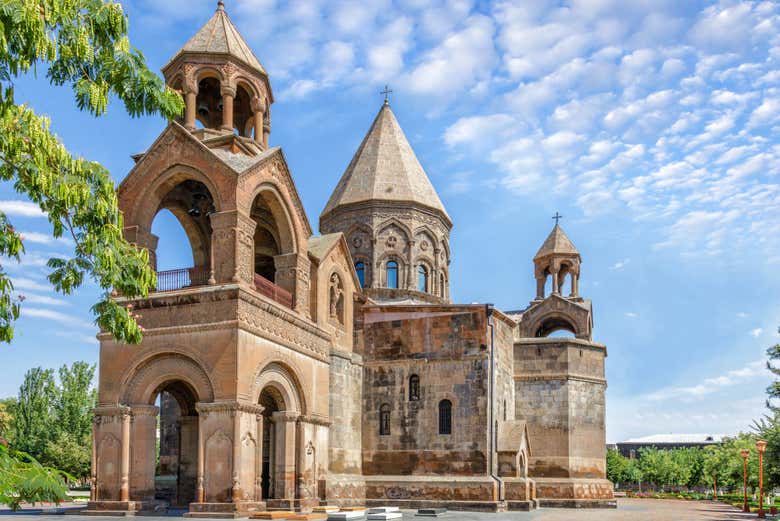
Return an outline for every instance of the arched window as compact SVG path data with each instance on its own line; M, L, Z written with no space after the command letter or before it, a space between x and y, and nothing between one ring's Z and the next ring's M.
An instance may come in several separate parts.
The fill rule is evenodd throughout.
M422 292L428 292L428 270L426 266L420 265L418 268L418 290Z
M440 274L439 281L440 282L439 289L440 295L441 297L445 297L445 281L444 274Z
M410 376L409 381L409 392L408 397L409 401L418 401L420 397L420 386L419 388L420 381L419 376L415 374Z
M384 404L380 406L379 423L379 435L384 436L390 435L390 408L389 404Z
M450 401L445 399L439 402L439 434L443 434L447 435L451 434L452 428L452 405Z
M395 261L388 261L386 267L387 282L386 286L387 288L396 289L398 288L398 263Z
M365 288L365 264L362 262L356 262L355 267L356 271L359 282L361 288Z

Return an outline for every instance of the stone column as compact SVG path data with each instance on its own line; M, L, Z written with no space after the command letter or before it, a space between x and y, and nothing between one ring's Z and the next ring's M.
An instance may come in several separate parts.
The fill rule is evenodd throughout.
M133 500L153 500L155 495L155 459L156 431L159 408L153 405L141 404L133 404L131 408L132 414L131 449L130 495Z
M234 98L236 94L236 88L230 85L222 84L220 91L222 98L222 114L223 116L221 129L232 132L234 131Z
M92 440L91 463L90 488L90 501L97 501L97 439L98 433L97 424L98 418L95 416L92 423Z
M241 499L242 494L241 489L240 475L241 455L241 417L240 413L237 409L232 411L233 421L233 437L232 486L232 501L237 504Z
M259 144L264 145L264 130L263 126L264 116L266 108L266 104L263 98L259 97L253 97L251 101L251 108L253 112L254 122L254 140Z
M235 210L230 210L224 212L212 213L210 217L212 228L212 243L214 263L212 263L213 279L218 284L233 282L241 282L253 285L254 231L256 224L251 218Z
M559 274L558 270L554 270L556 271L552 271L552 293L555 294L560 294L559 280L558 278Z
M571 274L572 280L571 297L578 297L578 291L579 273L573 273Z
M311 264L307 256L294 253L275 256L274 260L276 268L276 278L275 283L291 293L293 297L293 310L306 316L310 316L309 299L309 280Z
M546 280L547 279L543 276L539 277L536 277L537 287L536 298L540 300L544 299L544 288Z
M185 108L184 127L190 131L194 131L196 128L197 106L197 97L199 90L198 81L194 74L194 70L192 66L185 66L183 88L185 103Z
M255 481L254 485L255 489L255 501L262 501L262 458L263 436L263 415L259 412L256 416L256 436L255 459Z
M280 411L272 413L276 431L276 448L275 493L277 499L294 499L295 495L296 475L296 421L299 415L295 412Z
M198 419L197 465L196 503L203 503L205 499L204 478L205 463L204 460L204 419L202 414L199 414Z
M198 416L181 416L180 422L179 469L179 475L177 496L179 504L187 504L196 500L197 494L197 484L199 461L197 460L199 444L199 420Z
M148 230L140 228L139 226L136 225L123 228L123 236L127 242L134 244L138 248L147 250L149 257L149 263L152 269L156 271L157 267L156 250L158 244L159 238Z
M131 417L129 409L124 409L121 413L122 434L121 437L121 467L120 490L120 501L125 502L129 501L129 483L130 461L130 427Z

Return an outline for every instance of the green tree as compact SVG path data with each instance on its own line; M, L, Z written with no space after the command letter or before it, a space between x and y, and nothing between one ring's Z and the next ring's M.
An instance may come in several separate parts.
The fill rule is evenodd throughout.
M780 377L780 367L777 367L771 363L780 361L780 344L775 344L767 349L766 353L768 358L767 367L770 372L777 377ZM766 403L768 408L776 415L780 412L780 407L775 406L771 400L780 398L780 380L775 379L767 389L768 398ZM778 328L778 332L780 333L780 328Z
M13 83L18 76L43 70L51 86L71 86L78 108L96 116L105 114L110 97L118 99L132 116L160 114L169 119L179 116L184 108L181 96L165 86L163 81L147 67L143 55L131 46L128 37L128 20L119 3L107 0L0 0L0 177L46 212L55 238L67 234L73 241L74 247L70 258L53 258L48 261L50 282L58 292L69 294L90 278L103 290L101 298L92 308L97 324L122 342L140 343L142 332L130 311L111 299L112 288L129 297L146 296L155 283L155 275L149 266L147 252L135 248L122 238L122 218L118 208L114 184L105 168L94 162L72 156L50 130L49 120L36 114L31 107L15 102ZM13 325L19 314L19 299L14 298L12 282L0 267L0 340L10 342L13 337ZM24 251L23 241L6 215L0 213L0 255L19 260Z
M12 412L13 416L12 424L13 430L14 448L38 458L44 454L47 444L52 438L55 426L53 405L58 394L52 370L38 367L27 371L19 391L17 401Z
M615 484L617 488L630 483L638 483L643 479L636 460L627 458L621 455L619 451L611 448L607 453L606 461L607 465L607 478Z
M95 407L97 394L93 384L96 366L82 361L73 363L71 367L64 365L59 370L59 377L60 387L54 409L57 430L71 435L77 443L86 444L91 437L92 429L93 408Z
M11 440L12 436L13 420L13 416L12 412L16 402L16 400L12 398L9 398L0 400L0 444L4 440L6 444Z
M96 366L83 362L74 362L71 367L64 365L59 369L59 383L53 409L54 421L51 438L47 443L41 458L43 462L67 473L79 479L87 478L90 474L93 407L96 403L96 390L92 387Z

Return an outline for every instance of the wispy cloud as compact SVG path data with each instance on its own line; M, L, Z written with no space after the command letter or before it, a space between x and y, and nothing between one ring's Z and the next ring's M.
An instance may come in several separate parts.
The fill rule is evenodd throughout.
M630 258L626 258L626 259L619 261L618 261L611 266L610 265L610 270L621 270L625 268L630 262Z
M23 301L28 304L35 304L57 306L64 306L68 304L65 300L44 295L41 295L33 293L25 292L23 295Z
M633 312L625 312L624 315L629 318L638 318L639 315L637 313Z
M66 237L62 237L56 238L50 234L31 231L21 231L19 233L23 242L48 245L72 245L73 241Z
M46 214L42 211L38 205L28 201L16 200L0 200L0 211L10 216L25 217L46 217Z
M12 280L15 290L49 291L53 290L51 286L41 282L35 281L35 280L23 277L14 277L10 280Z
M746 382L760 375L765 373L765 360L757 360L739 369L729 371L722 375L703 379L700 383L692 386L669 387L661 389L646 395L642 398L652 401L660 401L672 399L689 400L696 400L725 388Z
M96 329L96 325L77 316L49 309L23 306L20 315L22 318L29 317L40 318L53 321L58 322L67 326L83 328Z
M66 338L74 339L80 342L87 344L93 345L97 345L100 343L94 335L87 335L75 332L69 331L58 331L54 334L59 337Z
M760 327L758 328L752 329L749 334L755 338L758 338L763 333L764 329Z

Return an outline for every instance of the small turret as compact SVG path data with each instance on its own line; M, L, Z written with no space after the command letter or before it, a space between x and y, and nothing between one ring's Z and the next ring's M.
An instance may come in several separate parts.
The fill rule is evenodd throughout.
M553 229L534 258L535 272L535 277L537 281L537 300L545 299L545 286L547 277L552 277L552 294L562 295L566 276L570 275L571 283L570 299L579 297L578 287L581 259L578 251L558 223L561 216L556 213L556 223Z
M267 148L270 129L270 105L274 102L267 72L228 17L221 0L214 15L176 54L162 70L168 85L184 94L186 108L182 124L193 133L200 123L207 137L217 133L229 133L252 139L263 148Z

